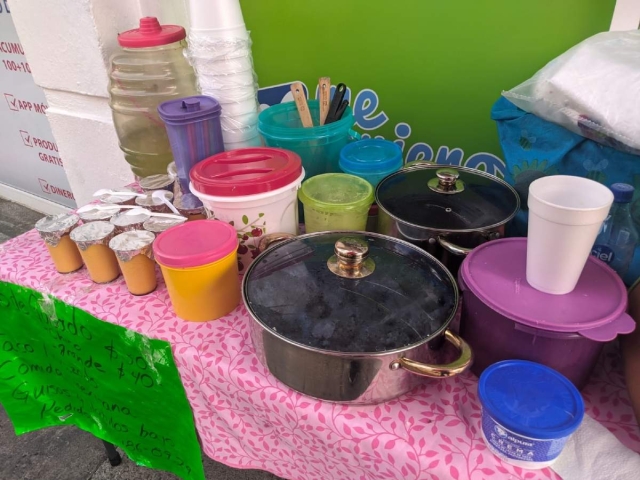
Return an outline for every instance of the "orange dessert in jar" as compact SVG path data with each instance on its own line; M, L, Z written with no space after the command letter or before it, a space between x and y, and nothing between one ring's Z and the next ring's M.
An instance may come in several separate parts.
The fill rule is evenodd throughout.
M129 231L120 234L111 239L109 246L115 253L129 292L135 295L145 295L154 291L157 285L155 263L153 256L152 246L155 236L152 232L141 230Z
M91 280L97 283L108 283L116 279L120 274L118 262L114 253L108 246L109 242L114 237L115 226L107 222L101 221L95 221L83 225L74 229L71 233L70 238L77 244L90 276Z
M188 221L207 219L207 216L202 202L194 195L190 193L185 193L185 194L175 199L174 205L180 213L182 215L186 217Z
M41 219L36 223L35 227L38 232L45 243L56 269L60 273L71 273L81 268L83 264L82 258L75 243L69 237L70 233L78 224L80 220L79 216L74 214L60 214L45 217Z
M136 209L125 210L111 217L110 221L115 227L115 233L116 235L126 231L138 230L142 230L144 222L151 218L150 212L141 208L134 208Z
M153 192L146 192L145 196L136 197L135 204L156 213L170 213L171 211L161 199L152 197ZM166 199L171 202L173 199L173 193L165 190L158 190L164 193Z
M143 226L144 230L158 234L163 232L173 227L181 224L187 221L187 218L183 217L181 218L176 215L176 218L156 217L152 217L148 220L144 222Z

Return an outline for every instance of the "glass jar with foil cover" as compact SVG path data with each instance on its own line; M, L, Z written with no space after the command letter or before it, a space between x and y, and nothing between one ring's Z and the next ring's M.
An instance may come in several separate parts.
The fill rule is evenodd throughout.
M116 279L120 274L117 260L114 253L108 246L115 233L115 226L108 222L102 221L96 221L88 223L76 228L71 232L70 237L77 245L89 272L89 275L92 281L99 284L108 283Z
M166 173L168 164L174 160L164 123L158 115L157 108L160 103L174 99L198 94L195 73L183 54L186 45L185 41L186 33L184 28L176 25L160 25L156 17L145 17L140 19L139 28L127 31L118 35L118 42L123 49L111 57L109 92L113 118L121 149L134 174L140 178Z
M151 232L140 230L123 232L112 238L109 243L109 247L113 250L118 260L119 265L124 277L129 292L135 295L145 295L154 291L157 285L155 263L153 257L152 244L156 236Z
M60 273L68 273L73 272L79 269L83 266L83 261L76 245L70 238L70 232L79 224L80 218L74 214L61 214L44 217L35 224L36 229L45 243L56 269Z

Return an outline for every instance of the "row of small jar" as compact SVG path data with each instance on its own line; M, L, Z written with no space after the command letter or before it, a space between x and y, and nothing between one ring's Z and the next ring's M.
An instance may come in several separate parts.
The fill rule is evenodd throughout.
M199 206L185 206L179 201L174 202L178 208L173 208L179 215L167 214L169 207L149 188L143 188L144 193L139 193L130 187L119 192L110 192L99 195L100 203L87 205L81 208L75 213L47 216L37 222L35 226L46 245L57 271L64 274L74 272L86 265L91 280L99 284L112 282L122 273L129 291L135 295L144 295L156 290L155 265L153 261L152 245L157 234L187 221L206 218L203 208ZM167 203L173 199L173 192L161 190ZM160 187L172 187L168 182Z
M135 295L145 295L155 290L156 286L155 265L153 261L152 245L157 233L188 220L174 220L153 217L149 214L138 213L129 219L124 211L112 217L110 221L98 220L81 223L80 216L76 214L62 214L45 217L36 223L36 229L45 243L57 271L63 274L75 272L86 265L89 276L92 281L99 284L109 283L118 278L122 271L128 290ZM135 221L125 227L117 226L123 219L127 223ZM141 217L146 217L145 221L140 225Z

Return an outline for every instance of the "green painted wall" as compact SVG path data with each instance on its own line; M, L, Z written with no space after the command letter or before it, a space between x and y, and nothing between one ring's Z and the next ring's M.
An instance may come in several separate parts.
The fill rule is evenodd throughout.
M252 32L255 67L262 87L302 80L309 88L313 98L318 77L328 75L334 83L345 82L351 89L352 97L364 88L377 92L379 103L376 112L384 111L389 119L383 126L368 133L396 140L394 129L398 123L405 122L411 126L411 135L406 139L404 153L416 142L426 142L434 149L434 157L441 146L463 148L465 161L473 153L485 151L501 156L495 125L489 117L491 107L504 89L509 89L529 77L551 59L588 36L608 29L616 0L394 0L241 0L247 28Z

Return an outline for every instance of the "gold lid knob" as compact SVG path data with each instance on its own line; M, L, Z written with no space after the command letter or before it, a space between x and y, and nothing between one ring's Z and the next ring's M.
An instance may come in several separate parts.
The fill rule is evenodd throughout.
M362 239L351 237L343 237L335 243L334 251L339 260L347 264L356 265L361 263L368 257L369 247L367 242Z
M459 178L459 173L456 169L450 168L444 168L436 170L436 178L429 179L428 185L430 189L439 193L451 194L458 193L464 190L464 183Z
M373 273L375 266L374 262L368 258L369 254L369 244L365 239L354 237L341 237L335 244L334 249L335 255L330 258L327 263L329 269L334 273L344 278L363 278Z

